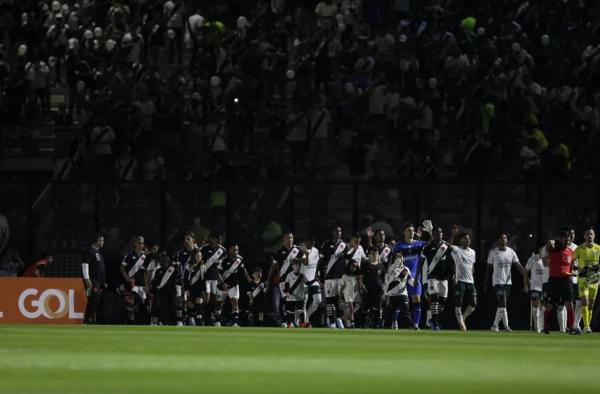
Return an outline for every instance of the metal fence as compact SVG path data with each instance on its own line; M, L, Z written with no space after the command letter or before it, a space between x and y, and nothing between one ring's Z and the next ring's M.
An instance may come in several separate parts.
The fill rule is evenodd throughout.
M182 232L191 229L202 237L213 231L224 233L226 239L238 241L250 260L259 262L281 230L290 229L300 238L312 233L324 241L331 225L339 223L347 235L360 231L374 222L390 230L388 236L396 236L405 222L419 223L428 217L447 231L455 223L472 232L475 250L483 254L492 246L499 230L510 233L510 242L523 260L553 231L565 225L573 225L577 229L600 222L600 183L554 184L493 183L479 184L453 183L418 184L389 182L368 183L354 182L315 182L306 183L293 182L261 184L244 182L226 183L80 183L26 184L0 184L0 215L5 216L8 235L7 248L17 251L23 260L30 261L46 253L79 253L94 232L105 233L108 249L120 250L126 248L129 237L138 233L146 237L147 243L158 244L170 249L179 247Z

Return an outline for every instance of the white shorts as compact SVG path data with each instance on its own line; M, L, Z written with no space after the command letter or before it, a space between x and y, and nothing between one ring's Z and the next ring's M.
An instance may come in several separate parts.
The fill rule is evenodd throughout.
M326 279L324 283L324 287L325 297L333 297L340 296L341 294L341 285L342 283L341 279Z
M223 291L219 289L217 289L217 298L219 301L223 301L227 298L239 300L239 285L235 285L237 286L231 287L226 291Z
M217 287L218 281L216 280L206 280L205 283L205 292L208 294L218 294L219 291Z
M440 297L447 298L448 292L448 280L428 279L427 283L428 285L428 290L429 294L438 294Z
M349 303L360 302L360 294L358 290L358 281L356 277L352 276L344 275L341 280L342 296L344 302Z
M146 299L146 295L145 288L141 286L133 286L132 291L138 294L139 298L143 301L147 300Z

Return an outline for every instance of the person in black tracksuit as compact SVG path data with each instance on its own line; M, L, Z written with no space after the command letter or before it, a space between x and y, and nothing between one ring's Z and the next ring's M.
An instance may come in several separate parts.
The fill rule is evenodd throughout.
M104 259L101 250L104 245L104 237L101 235L97 235L85 256L82 266L82 272L88 300L84 316L84 323L89 324L97 324L96 315L100 299L103 291L106 286L106 281Z

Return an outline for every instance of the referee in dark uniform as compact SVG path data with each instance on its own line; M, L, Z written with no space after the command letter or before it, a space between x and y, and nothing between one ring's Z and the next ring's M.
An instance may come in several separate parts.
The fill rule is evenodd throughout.
M82 263L82 273L88 299L84 317L84 324L96 324L96 314L98 306L105 284L105 270L104 259L101 250L104 245L104 237L101 235L97 235L87 252Z

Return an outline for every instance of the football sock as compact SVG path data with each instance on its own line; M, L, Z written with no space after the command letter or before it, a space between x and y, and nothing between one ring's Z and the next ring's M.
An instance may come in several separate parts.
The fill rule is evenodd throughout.
M505 329L508 328L509 328L509 324L508 317L507 308L503 307L505 308L500 308L501 310L501 318Z
M559 306L557 309L557 318L559 325L560 331L562 332L566 331L566 313L565 306Z
M320 304L320 300L318 296L313 295L312 300L312 301L306 311L306 320L308 321L310 318L318 308Z
M463 315L463 319L465 320L474 312L475 308L474 306L470 305L468 305Z
M574 309L572 304L569 304L566 309L567 309L567 327L570 328L575 328Z
M582 306L582 314L584 325L585 328L590 327L591 319L591 315L589 307L586 305L587 306Z
M413 305L412 303L413 308L412 312L412 316L413 326L418 327L420 322L421 316L421 305L416 303L414 303Z
M465 323L464 322L462 312L460 307L455 307L455 315L459 324L459 326L463 326L461 325Z
M583 310L581 309L583 308L581 302L581 300L576 300L575 309L575 319L574 323L575 327L579 327L582 319Z
M431 320L433 325L436 326L439 324L439 303L435 301L430 304Z
M335 323L335 305L333 304L327 303L326 307L327 311L327 319L329 324L331 324Z
M535 306L532 306L531 309L531 314L533 322L533 330L537 332L540 330L539 319L540 318L539 313L539 308Z
M551 329L550 328L550 321L552 309L545 309L544 312L544 328L547 330Z
M498 327L500 321L502 316L501 308L497 308L493 325L493 327Z

